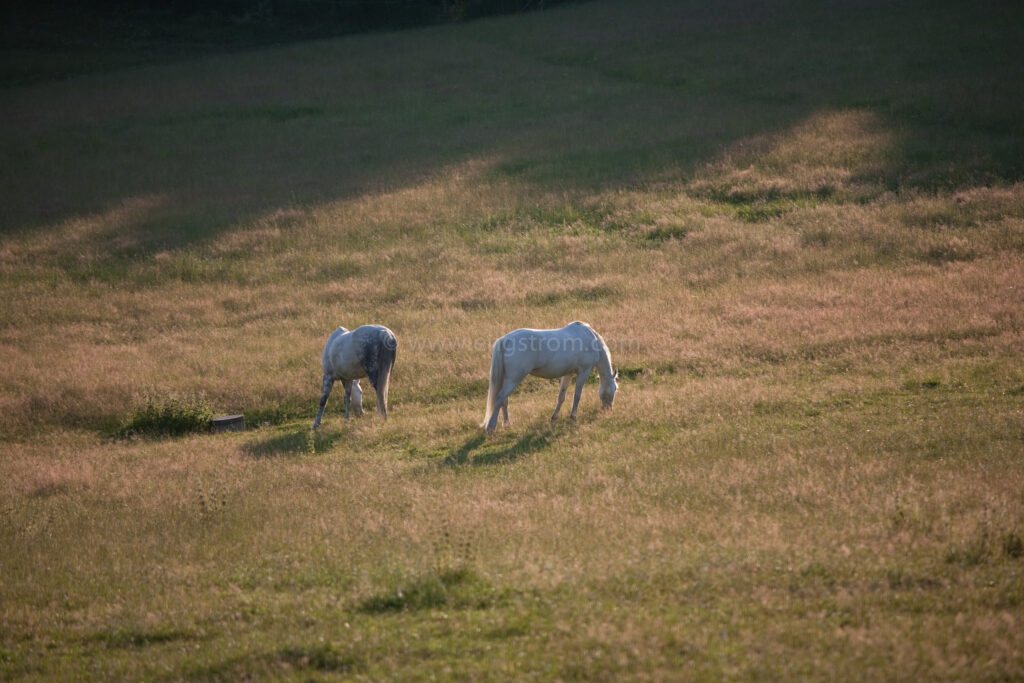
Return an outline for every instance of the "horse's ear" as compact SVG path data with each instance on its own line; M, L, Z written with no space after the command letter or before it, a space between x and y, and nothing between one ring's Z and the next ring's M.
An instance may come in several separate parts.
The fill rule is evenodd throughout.
M619 376L619 373L617 369L614 374L613 379L618 380Z

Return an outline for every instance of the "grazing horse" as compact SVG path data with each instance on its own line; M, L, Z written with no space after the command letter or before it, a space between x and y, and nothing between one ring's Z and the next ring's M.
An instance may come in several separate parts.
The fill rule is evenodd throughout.
M492 354L486 409L482 425L490 435L497 427L499 408L504 412L504 424L509 425L507 406L508 396L528 374L544 378L561 378L558 400L551 421L555 420L563 403L572 374L576 375L575 393L570 418L575 420L583 386L595 366L600 376L599 395L605 410L612 407L617 386L616 381L617 374L613 372L609 350L603 339L586 323L574 322L562 328L548 330L516 329L495 341Z
M311 429L316 429L320 424L334 381L341 380L345 389L345 418L349 417L350 403L356 416L362 415L362 394L358 379L366 376L377 395L377 411L383 418L387 419L387 404L390 376L395 360L397 340L393 332L384 326L376 325L365 325L349 331L341 326L331 334L327 341L322 355L323 379L323 389L318 412Z

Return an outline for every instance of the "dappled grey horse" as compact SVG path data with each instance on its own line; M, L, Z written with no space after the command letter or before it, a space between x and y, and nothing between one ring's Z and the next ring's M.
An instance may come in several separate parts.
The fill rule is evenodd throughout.
M316 429L320 424L334 381L342 381L345 391L345 418L349 418L350 406L357 416L362 414L360 378L366 377L377 394L377 411L383 418L387 419L387 405L390 376L396 358L397 340L392 330L380 325L365 325L349 331L341 326L331 334L325 345L322 358L323 378L323 388L318 411L311 429Z

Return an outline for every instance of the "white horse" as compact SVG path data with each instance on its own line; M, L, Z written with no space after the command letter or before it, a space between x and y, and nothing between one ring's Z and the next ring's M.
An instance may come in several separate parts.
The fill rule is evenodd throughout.
M570 418L575 420L583 386L595 366L600 376L599 393L604 410L612 407L617 386L616 382L617 374L613 372L609 350L603 339L588 324L576 321L562 328L549 330L517 329L498 339L493 346L485 417L481 425L490 434L496 431L499 409L504 413L504 425L510 425L507 408L509 395L528 374L544 378L562 378L558 399L551 421L556 419L564 399L572 375L576 374L576 386Z
M349 418L350 406L357 417L362 414L362 393L359 384L359 378L367 377L376 392L378 413L387 419L387 405L390 376L395 360L397 340L393 332L384 326L376 325L365 325L349 331L341 326L329 336L322 355L323 381L323 390L317 415L312 426L314 430L319 426L334 382L341 379L345 390L345 418Z

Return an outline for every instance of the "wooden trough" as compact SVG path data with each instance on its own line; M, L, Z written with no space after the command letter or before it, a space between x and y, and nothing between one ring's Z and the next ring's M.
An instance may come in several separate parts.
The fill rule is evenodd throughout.
M212 421L212 430L216 433L232 431L245 431L245 424L244 415L238 414L214 418Z

